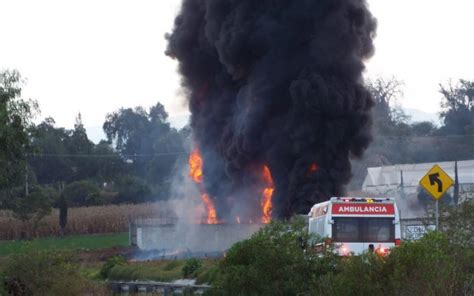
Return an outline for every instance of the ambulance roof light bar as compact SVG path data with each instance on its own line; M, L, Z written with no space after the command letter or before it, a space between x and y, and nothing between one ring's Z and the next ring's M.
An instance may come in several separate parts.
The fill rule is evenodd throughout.
M330 199L333 200L335 200L347 202L365 202L369 203L380 202L393 201L393 199L391 198L381 198L363 197L334 197Z

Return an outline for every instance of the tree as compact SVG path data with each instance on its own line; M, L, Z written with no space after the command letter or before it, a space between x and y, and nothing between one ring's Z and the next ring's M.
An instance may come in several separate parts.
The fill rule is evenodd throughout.
M168 116L162 104L158 103L147 111L142 107L122 109L107 115L103 128L110 143L114 143L116 148L124 158L129 159L134 175L154 183L162 184L166 182L170 175L179 153L183 151L183 146L181 136L167 121Z
M63 157L60 155L66 155L70 154L69 148L73 145L67 144L70 140L71 132L63 128L56 128L54 119L49 117L32 129L31 143L38 155L34 155L29 159L29 163L33 169L39 183L44 184L54 184L60 182L69 182L73 180L74 172L74 163L72 159L68 157Z
M367 87L371 93L375 103L373 110L373 117L375 133L380 134L394 136L402 135L407 131L408 127L407 123L409 118L400 107L395 104L402 94L402 89L403 83L395 78L391 78L387 79L380 77L374 80L370 80L366 83Z
M124 160L117 151L114 150L109 142L103 140L93 147L92 154L100 156L93 159L96 170L94 175L97 180L101 182L110 182L116 179L117 177L126 173L126 166Z
M431 136L437 131L437 127L431 122L425 121L421 122L417 122L411 125L412 133L415 136Z
M85 206L98 205L103 203L101 197L100 190L96 183L91 181L83 180L81 181L76 181L69 184L64 188L63 194L66 200L68 206Z
M30 150L28 129L31 125L31 121L38 110L37 102L21 99L21 86L23 81L18 71L15 70L11 71L7 70L0 73L0 168L0 196L4 197L0 202L0 207L4 207L7 199L11 198L9 191L22 183L25 179L26 159L27 154Z
M152 198L151 191L147 184L142 179L132 176L122 176L116 179L115 188L118 192L118 196L116 198L116 203L137 203L149 201Z
M12 211L14 215L14 217L22 221L25 228L23 236L34 234L39 226L40 221L51 212L52 205L58 196L57 191L52 188L35 185L29 188L27 193L25 192L23 187L18 187L11 191L11 198L8 204L8 209Z
M457 135L474 134L474 81L470 81L461 79L455 86L451 82L445 86L440 83L440 93L442 94L443 98L441 105L442 110L440 116L444 123L444 125L441 129L441 134L453 134Z
M93 153L94 144L88 138L86 131L82 122L82 118L80 112L76 118L74 126L74 130L70 131L66 146L68 153L77 157L71 157L71 161L73 164L73 173L72 180L80 180L88 178L95 175L97 168L95 164L95 159L87 156Z
M42 123L32 129L31 142L37 154L31 156L29 162L33 169L39 183L44 184L54 184L62 182L67 183L87 179L93 179L99 182L110 182L115 176L123 173L124 165L123 160L117 152L115 152L109 143L102 141L96 146L89 140L85 129L82 122L80 113L76 118L74 129L70 130L62 128L55 127L54 119L50 118L46 118Z

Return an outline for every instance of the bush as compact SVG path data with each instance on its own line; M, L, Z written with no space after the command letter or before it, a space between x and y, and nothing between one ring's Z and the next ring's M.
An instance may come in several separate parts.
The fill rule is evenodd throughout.
M218 266L217 276L209 293L213 295L296 295L310 290L310 283L312 278L310 264L313 260L307 260L299 239L301 237L307 238L304 222L299 221L289 224L272 221L271 224L261 229L249 239L235 244L231 248Z
M298 239L301 235L307 241L306 230L293 224L286 224L279 222L273 222L247 240L234 245L213 272L214 276L213 287L208 293L212 295L380 295L474 295L474 249L467 243L449 239L445 234L434 232L428 234L418 241L405 242L399 247L393 249L387 257L381 257L373 253L366 253L360 256L338 257L330 249L322 257L310 252L310 247L304 252Z
M103 202L98 185L94 182L85 180L69 183L65 188L63 193L69 205L74 207L81 206L101 205Z
M61 295L81 295L86 284L86 282L80 275L78 271L78 267L73 256L69 253L53 251L28 251L28 252L9 256L2 268L2 278L4 278L3 287L7 294L16 295L46 295L50 296Z
M126 264L126 260L123 256L119 255L117 255L107 259L107 260L101 268L99 274L103 279L107 278L108 275L110 270L115 266L119 265L123 265Z
M468 200L456 206L448 206L444 208L441 214L441 227L443 231L450 239L454 243L462 245L468 247L474 248L474 200Z
M196 258L192 258L187 260L186 260L185 264L182 269L182 273L184 278L186 278L194 273L200 268L201 268L202 264L200 260Z
M399 291L405 295L414 295L418 294L431 295L467 295L464 290L474 288L474 252L472 248L466 247L450 242L447 236L436 232L431 232L418 241L414 242L407 242L398 248L394 249L388 260L387 276L390 280L392 289ZM466 286L470 282L471 287Z
M116 198L116 203L138 203L145 202L152 199L151 190L144 180L137 177L131 176L120 176L116 181L115 188L118 192L118 196Z
M216 267L218 266L212 266L202 272L200 272L197 276L196 280L196 284L210 284L214 282L216 280L219 269Z

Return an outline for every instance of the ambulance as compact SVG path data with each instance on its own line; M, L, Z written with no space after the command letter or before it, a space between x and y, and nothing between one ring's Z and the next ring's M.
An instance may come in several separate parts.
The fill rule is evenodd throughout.
M318 237L325 238L332 243L339 255L343 256L354 255L358 255L364 252L374 252L383 256L387 255L390 251L390 249L400 244L401 232L399 212L394 199L390 198L335 197L333 197L328 201L314 205L309 213L309 225L308 230L310 234L316 234ZM320 250L328 243L316 244L316 249Z

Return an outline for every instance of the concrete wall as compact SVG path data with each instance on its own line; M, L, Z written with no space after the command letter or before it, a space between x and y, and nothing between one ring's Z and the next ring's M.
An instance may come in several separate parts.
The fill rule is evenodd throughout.
M248 238L259 229L263 226L259 224L221 224L217 225L199 224L174 224L154 225L146 224L132 224L129 232L136 234L134 239L131 239L131 244L136 246L142 250L168 250L172 251L177 250L181 251L202 252L221 252L229 249L231 245L237 242Z
M416 240L421 238L425 234L429 231L435 230L435 223L432 219L424 218L420 218L416 219L401 219L401 230L402 240Z

